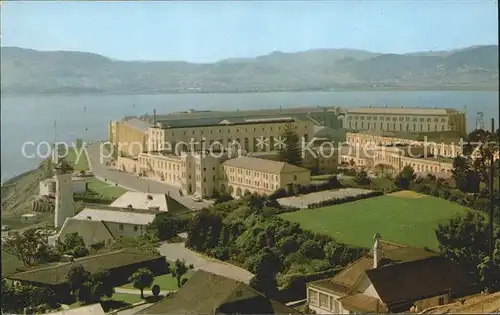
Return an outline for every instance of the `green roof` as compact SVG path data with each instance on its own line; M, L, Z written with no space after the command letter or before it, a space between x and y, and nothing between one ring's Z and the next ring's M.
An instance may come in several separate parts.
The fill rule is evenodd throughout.
M269 299L246 284L235 280L203 271L198 270L173 296L166 298L146 309L143 310L137 314L201 314L205 315L218 314L288 314L293 313L298 314L298 312L280 303Z
M154 260L163 257L159 255L148 252L141 252L128 249L116 251L103 254L84 257L76 259L72 262L60 263L48 267L40 268L14 274L7 277L8 279L48 285L57 285L66 283L66 277L68 273L73 266L80 265L87 271L93 274L105 269L110 270L138 263Z

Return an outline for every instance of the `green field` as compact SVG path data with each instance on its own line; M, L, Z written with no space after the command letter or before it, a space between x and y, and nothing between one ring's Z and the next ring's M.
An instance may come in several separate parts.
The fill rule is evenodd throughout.
M87 171L89 170L89 166L88 162L87 157L84 150L79 148L78 153L80 153L79 157L75 149L76 148L69 148L68 153L66 160L72 164L75 171Z
M86 180L88 184L88 189L96 192L104 196L108 196L113 198L117 198L124 194L126 190L118 186L111 185L108 183L99 180L93 177L91 177Z
M160 286L160 290L163 291L171 291L178 290L177 281L171 274L164 274L166 275L156 276L152 286L156 284ZM182 278L188 278L188 279L194 274L194 270L189 270L185 276ZM132 283L128 283L121 287L121 288L130 289L134 289ZM152 290L150 289L145 289L145 291L148 290Z
M409 191L405 191L392 194L316 209L307 209L279 215L284 219L301 223L301 227L314 232L328 234L343 243L356 246L371 247L373 236L377 232L381 234L383 240L415 247L426 247L434 249L438 249L438 242L435 236L434 229L438 223L444 223L451 217L464 211L466 208L443 199L419 194Z

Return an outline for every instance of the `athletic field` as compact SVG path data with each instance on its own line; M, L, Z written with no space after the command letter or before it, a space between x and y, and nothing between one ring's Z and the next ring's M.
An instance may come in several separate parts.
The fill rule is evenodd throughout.
M440 223L447 222L449 218L465 211L464 207L440 198L419 194L412 191L403 191L392 194L376 197L315 209L306 209L294 212L286 213L280 215L283 219L299 222L302 228L316 232L330 235L340 242L356 246L372 247L373 235L377 232L381 234L383 240L415 247L426 247L434 249L438 249L438 242L435 236L434 229Z

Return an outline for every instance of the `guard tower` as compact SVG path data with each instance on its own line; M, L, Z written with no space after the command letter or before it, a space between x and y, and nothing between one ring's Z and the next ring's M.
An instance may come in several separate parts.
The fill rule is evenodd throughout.
M72 185L71 184L73 168L63 158L55 165L54 170L56 182L55 211L54 225L56 228L62 226L67 218L74 216L74 205Z

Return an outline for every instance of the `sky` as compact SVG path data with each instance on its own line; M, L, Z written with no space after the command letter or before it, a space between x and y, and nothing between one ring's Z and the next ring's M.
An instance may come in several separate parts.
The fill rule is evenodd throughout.
M346 1L334 0L321 2L309 1L270 1L249 1L198 2L138 1L123 2L113 1L104 2L90 1L66 2L34 1L4 1L1 5L2 46L13 46L43 50L65 50L90 52L121 60L183 60L193 62L212 62L227 58L255 57L276 51L291 52L323 48L349 48L388 53L400 53L461 48L473 45L498 44L498 15L497 2L488 0L388 0Z

